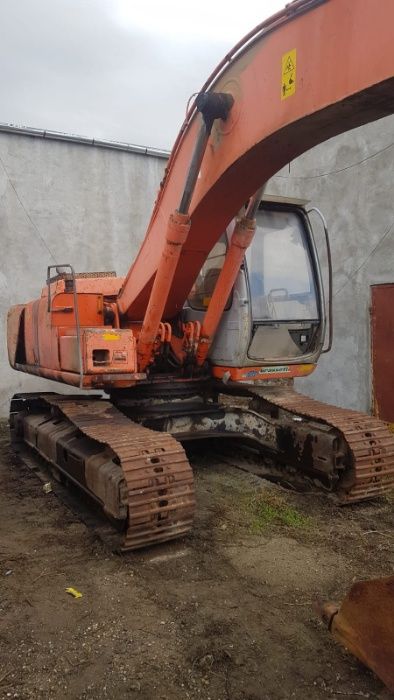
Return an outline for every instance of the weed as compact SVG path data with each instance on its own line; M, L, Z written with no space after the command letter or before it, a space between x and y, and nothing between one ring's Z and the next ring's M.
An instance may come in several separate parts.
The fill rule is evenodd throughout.
M305 528L310 526L311 522L311 518L300 513L297 509L287 504L286 500L282 495L273 493L267 490L263 490L248 501L247 508L251 517L251 528L252 532L257 533L261 532L268 526L272 524L281 524L291 528Z

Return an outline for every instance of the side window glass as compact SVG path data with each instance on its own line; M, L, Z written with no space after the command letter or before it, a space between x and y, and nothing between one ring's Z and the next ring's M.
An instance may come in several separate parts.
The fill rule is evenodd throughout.
M205 310L208 306L214 289L225 259L227 248L227 243L226 236L224 233L212 250L202 268L195 282L188 298L188 302L191 307L196 310ZM225 308L227 310L231 305L231 294Z

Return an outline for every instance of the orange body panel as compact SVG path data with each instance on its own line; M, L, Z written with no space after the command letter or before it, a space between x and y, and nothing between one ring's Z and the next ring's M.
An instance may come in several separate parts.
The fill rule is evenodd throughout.
M260 380L277 379L286 379L306 376L312 373L317 366L311 363L309 364L303 364L246 367L242 368L219 366L212 367L212 375L218 379L228 378L226 380L237 381L244 381L251 382Z
M339 133L394 112L394 56L393 45L394 3L390 0L328 0L324 2L296 2L263 25L246 47L241 41L231 61L208 81L205 89L231 93L235 100L227 122L215 121L189 211L192 223L175 275L164 313L164 319L172 318L181 308L210 250L230 221L252 194L284 165L313 146ZM143 245L127 277L119 298L120 313L137 320L143 319L154 277L163 251L168 218L178 205L200 123L200 116L192 109L174 147ZM283 100L282 60L285 55L296 49L296 80L294 93Z
M81 331L81 352L84 374L121 373L135 373L137 369L136 354L136 342L131 331L126 329L118 330L107 328L100 329L86 328ZM59 337L60 370L75 372L80 372L79 363L78 340L76 335L67 335Z
M73 295L61 293L52 297L51 304L51 311L48 312L47 298L43 296L38 300L28 303L25 308L25 328L26 360L27 364L56 369L60 369L60 355L59 340L62 334L66 334L69 328L74 335L76 324L73 303ZM77 294L79 317L81 327L103 326L102 299L101 295Z
M41 298L24 305L20 305L11 309L8 316L8 343L10 364L18 369L75 385L90 387L101 387L108 382L115 386L129 386L134 384L137 378L142 379L145 375L137 374L136 339L131 329L114 329L110 326L105 326L104 309L104 295L97 292L103 286L111 299L116 293L122 281L120 278L98 279L77 279L77 298L80 339L80 353L78 348L77 323L74 305L75 301L73 292L66 292L63 279L50 285L50 310L48 310L48 287L43 288ZM24 343L24 357L18 357L18 342L22 332Z
M102 294L79 293L77 296L78 306L79 322L81 326L103 326L103 298ZM74 301L72 293L62 293L55 295L51 302L51 323L52 327L70 327L75 328L76 322L74 311Z

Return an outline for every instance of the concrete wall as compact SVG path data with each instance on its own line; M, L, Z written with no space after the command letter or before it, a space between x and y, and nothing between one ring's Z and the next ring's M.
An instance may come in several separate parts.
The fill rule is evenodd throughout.
M314 397L339 405L370 412L371 406L370 297L370 284L394 282L394 200L393 196L394 176L393 160L394 154L394 117L388 117L335 138L315 148L294 161L270 181L268 189L269 193L306 198L323 211L328 223L332 250L334 289L333 309L334 317L334 341L331 353L321 356L318 368L313 375L298 382L298 388Z
M166 162L163 158L66 142L0 132L0 396L0 416L8 413L9 398L17 391L32 391L41 389L66 391L67 387L16 372L9 367L6 349L6 317L9 306L36 298L45 284L47 264L71 263L77 271L115 270L120 275L125 274L138 249L146 227Z
M46 266L54 262L71 262L79 272L114 268L119 274L125 273L139 246L166 162L158 157L0 132L0 235L1 247L0 270L0 415L6 415L10 396L17 391L38 389L44 386L59 390L59 386L11 370L8 365L5 340L5 319L8 306L37 297L45 280ZM394 225L393 188L394 118L390 117L326 142L293 162L270 181L268 193L307 198L324 212L329 225L333 253L335 338L332 352L322 357L317 371L301 383L303 391L317 398L341 405L366 410L370 409L370 360L369 309L371 284L394 281L394 257L393 234Z

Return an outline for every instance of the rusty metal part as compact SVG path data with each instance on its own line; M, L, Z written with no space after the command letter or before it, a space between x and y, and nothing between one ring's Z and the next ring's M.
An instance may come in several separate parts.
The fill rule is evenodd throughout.
M52 394L40 394L39 399L39 412L34 415L33 399L19 399L20 414L26 441L55 466L101 503L104 511L113 518L125 518L125 532L121 547L122 551L132 550L179 537L191 529L195 503L192 470L181 445L169 434L155 432L132 422L107 401L80 397L71 397ZM75 440L82 437L85 441L77 450L75 446ZM43 419L42 404L47 406L46 422ZM79 474L76 474L75 463L80 459ZM13 429L17 431L15 415L12 422Z
M250 406L250 396L241 398L221 396L219 402L204 400L201 395L174 399L171 395L134 400L117 395L117 401L122 411L134 419L151 428L168 432L181 441L216 438L226 438L225 448L219 447L221 454L228 449L237 455L234 465L270 479L299 485L299 475L318 479L325 490L334 491L338 480L338 464L343 460L345 446L338 438L338 434L332 427L309 420L295 422L293 415L272 406L270 411L258 401L256 406ZM274 456L275 465L264 460L264 469L261 468L261 460L255 451L249 454L253 460L250 466L244 464L237 448L237 442L246 447L250 446L267 455ZM228 448L228 439L232 442Z
M385 424L377 419L358 412L334 407L298 394L290 385L282 383L278 386L242 386L243 396L220 395L219 402L190 394L183 397L164 393L159 396L141 393L134 399L134 394L113 393L113 399L127 415L151 428L168 432L181 441L210 438L235 438L274 457L276 465L265 468L264 477L270 471L274 480L292 481L298 488L300 475L315 479L342 504L374 498L390 491L394 485L394 438ZM261 469L252 466L247 469L261 475Z
M56 269L57 274L50 277L49 281L51 283L63 280L68 283L80 279L93 279L106 278L110 277L115 278L117 273L114 271L85 272L80 272L72 274L68 272L60 271L63 265L51 266Z
M340 408L323 403L298 393L292 387L266 388L252 387L250 392L272 405L292 413L295 418L311 419L335 428L339 433L339 438L345 441L347 449L345 454L338 453L338 473L339 479L335 489L338 497L343 504L373 498L390 492L394 486L394 437L385 423L374 417L352 410Z
M356 582L353 586L340 607L334 603L326 603L320 606L319 613L336 640L344 646L363 663L375 672L390 690L394 692L394 575L383 578Z

